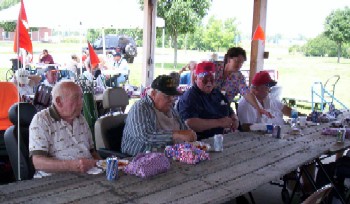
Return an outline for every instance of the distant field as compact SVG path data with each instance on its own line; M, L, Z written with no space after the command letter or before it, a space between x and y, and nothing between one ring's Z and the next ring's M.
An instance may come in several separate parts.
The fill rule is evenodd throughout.
M287 47L281 47L271 46L267 44L265 49L270 52L269 59L264 61L264 65L265 69L277 69L279 74L278 83L283 88L282 96L286 97L311 100L311 87L315 81L325 83L327 79L335 75L339 75L340 79L335 88L335 96L350 108L349 80L350 82L350 59L345 59L341 58L339 65L336 58L305 57L297 54L289 55ZM156 63L155 76L173 71L176 71L191 59L197 60L207 58L212 53L208 52L187 51L181 50L178 53L178 69L174 69L172 64L173 58L173 49L167 49L157 48L155 59ZM68 60L71 53L79 54L80 50L83 45L79 44L52 44L34 43L33 46L35 49L34 60L36 61L39 53L45 48L56 55ZM0 81L5 80L5 73L10 66L7 58L12 54L12 43L8 43L0 42L0 59L3 63L0 66ZM142 50L143 49L139 48L139 54L134 63L130 65L131 72L130 83L137 86L141 86ZM244 65L242 69L249 69L249 59ZM247 51L248 59L250 50L249 43L247 46L243 46ZM223 55L223 53L218 54Z

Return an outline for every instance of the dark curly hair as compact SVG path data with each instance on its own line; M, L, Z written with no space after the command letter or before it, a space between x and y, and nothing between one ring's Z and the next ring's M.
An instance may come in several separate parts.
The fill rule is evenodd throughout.
M246 53L246 52L243 48L239 47L231 47L231 49L230 47L224 57L224 64L226 64L228 60L228 58L237 57L240 55L242 55L244 58L244 60L247 60Z

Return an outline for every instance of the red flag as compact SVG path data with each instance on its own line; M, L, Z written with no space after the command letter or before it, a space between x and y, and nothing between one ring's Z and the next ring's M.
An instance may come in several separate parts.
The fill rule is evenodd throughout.
M23 2L23 0L21 0L21 6L19 16L18 21L23 20L21 21L25 21L24 24L27 29L28 27L28 22L25 9Z
M263 30L261 26L259 24L257 28L255 31L253 36L253 40L260 40L265 41L265 35Z
M32 42L30 38L29 34L25 25L26 23L28 26L28 22L24 6L23 1L24 0L21 0L21 6L17 23L17 27L15 32L14 41L14 52L18 52L18 48L22 48L29 52L29 53L33 53ZM18 40L18 45L17 43Z
M95 68L98 63L100 62L98 57L94 50L89 42L88 41L88 46L90 59L90 63L92 68Z

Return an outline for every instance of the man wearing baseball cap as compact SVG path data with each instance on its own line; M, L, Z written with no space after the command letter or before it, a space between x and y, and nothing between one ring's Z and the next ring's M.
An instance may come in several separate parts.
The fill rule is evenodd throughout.
M280 124L280 125L284 124L283 115L290 116L291 112L291 108L284 104L282 102L275 98L270 97L269 93L271 88L278 83L272 79L267 71L261 71L256 73L252 81L251 87L250 91L256 98L260 107L269 111L274 117L268 120L273 122L275 124ZM243 129L247 130L250 125L254 123L262 123L262 117L257 111L246 99L242 97L239 101L238 106L237 114Z
M105 83L108 85L113 85L111 86L115 87L119 86L121 83L125 83L129 76L129 69L128 64L126 60L122 58L122 54L120 52L116 52L118 53L113 54L113 58L112 65L109 67L112 67L113 70L119 70L117 71L121 74L113 76Z
M179 142L189 142L196 141L196 134L191 130L189 130L173 107L174 99L181 93L176 90L178 85L174 79L167 75L160 75L151 83L151 89L145 97L136 102L131 108L126 119L122 142L122 152L131 155L135 155L142 152L151 151L155 149L159 149L167 145Z
M57 69L53 66L48 66L45 70L45 80L43 82L44 85L47 86L53 87L57 82L58 78L58 74L59 74Z
M202 62L197 64L195 72L195 84L179 98L177 106L180 116L190 128L196 132L199 139L203 139L214 136L216 134L223 134L225 129L236 129L238 126L238 122L237 118L225 96L219 90L215 88L214 81L215 64L211 62Z

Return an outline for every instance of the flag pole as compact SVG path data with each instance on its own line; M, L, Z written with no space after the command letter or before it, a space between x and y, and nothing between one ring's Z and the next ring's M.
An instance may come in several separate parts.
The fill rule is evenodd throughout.
M17 117L18 115L17 122L17 150L18 162L17 166L18 180L23 180L21 179L20 162L20 123L20 94L18 94L18 103L19 101L17 112ZM19 28L19 24L22 18L22 12L23 0L21 0L21 4L20 9L19 16L17 20L16 31L17 36L16 40L17 58L17 73L19 69L19 46L20 48L19 42L20 32ZM19 81L17 78L17 87L19 87ZM23 57L22 60L23 62Z
M83 46L83 26L81 20L80 23L80 46L81 50L82 50ZM83 69L84 64L83 59L83 53L84 55L83 51L81 51L80 57L81 62L80 71L80 76L78 77L78 76L76 77L80 78L82 79Z

